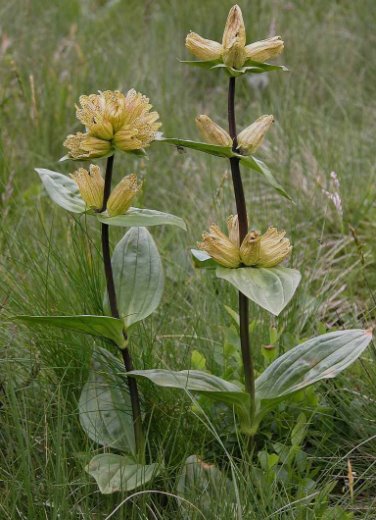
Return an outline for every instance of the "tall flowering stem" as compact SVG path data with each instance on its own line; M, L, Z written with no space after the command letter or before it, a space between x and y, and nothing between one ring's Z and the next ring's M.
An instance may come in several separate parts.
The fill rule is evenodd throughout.
M116 293L113 275L109 238L109 226L106 224L101 224L101 230L102 250L106 280L107 290L111 312L113 318L120 318L117 302ZM136 449L140 457L143 457L144 447L144 439L140 401L136 379L132 378L128 378L128 383L130 395L132 411ZM103 205L100 212L105 211L111 190L112 177L114 158L114 154L108 158L105 177ZM127 372L133 370L133 364L131 355L127 346L121 350L125 368ZM124 330L124 336L126 344L128 339L127 333Z
M249 311L248 300L246 296L239 292L239 309L240 331L240 339L246 391L250 395L251 415L251 421L255 416L255 382L253 361L250 343L249 330ZM245 197L238 158L230 158L230 162L234 192L239 223L239 243L241 244L248 231L248 221ZM237 139L235 108L235 77L229 78L228 101L228 122L230 135L233 140L233 150L236 151L238 146Z

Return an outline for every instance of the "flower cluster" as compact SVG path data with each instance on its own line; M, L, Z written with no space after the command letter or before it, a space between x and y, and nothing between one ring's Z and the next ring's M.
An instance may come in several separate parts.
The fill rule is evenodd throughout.
M263 115L250 125L240 132L237 138L237 150L244 155L249 155L253 153L259 148L262 143L266 133L274 122L274 117L271 115ZM210 118L205 115L199 115L196 119L196 124L204 140L209 143L224 146L233 146L233 141L228 132L222 128Z
M204 233L202 237L203 241L197 245L201 250L205 251L219 264L228 268L237 268L242 265L247 266L270 268L279 264L291 253L292 247L289 240L285 236L285 231L279 231L271 226L263 235L254 230L248 232L241 244L239 238L239 227L237 215L231 215L227 220L228 236L222 232L218 226L214 225L210 226L209 233Z
M239 6L235 5L231 9L228 15L221 43L211 40L206 39L191 31L186 38L186 47L194 56L201 60L208 61L216 60L221 61L228 67L239 69L249 60L260 62L275 58L283 51L284 43L281 38L277 36L246 45L246 32L241 10Z
M147 97L131 88L126 95L118 91L105 91L98 94L84 95L79 98L80 105L77 109L76 114L80 122L86 127L86 131L67 136L64 145L68 150L69 157L73 159L88 159L109 156L116 149L126 152L141 150L149 145L154 139L157 131L161 125L158 113L154 111L150 111L152 107Z
M89 170L80 168L71 175L78 187L82 198L89 209L100 212L104 210L103 206L104 192L104 181L99 166L95 165L90 165ZM139 183L135 174L131 174L123 178L115 187L111 192L107 204L107 212L110 217L125 214L131 206L132 202L141 189L143 183Z

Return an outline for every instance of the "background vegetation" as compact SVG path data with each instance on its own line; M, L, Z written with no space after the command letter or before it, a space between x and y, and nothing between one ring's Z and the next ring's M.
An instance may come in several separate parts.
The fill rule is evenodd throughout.
M73 164L58 164L65 135L77 129L74 106L80 94L109 89L135 89L148 94L160 114L166 136L197 137L193 117L205 112L226 126L226 75L186 68L176 60L187 56L183 40L190 29L219 40L231 1L223 0L187 0L183 2L140 0L18 0L0 3L0 108L1 242L0 259L1 347L0 519L106 519L125 496L101 497L94 481L82 469L98 448L88 440L78 424L77 400L87 375L93 340L60 330L33 331L10 323L6 317L17 313L62 314L101 312L104 279L100 262L98 230L50 203L33 168L39 166L70 173ZM285 227L295 247L291 265L301 270L304 279L293 302L277 320L251 305L252 339L260 371L271 356L312 335L337 328L371 326L375 323L375 187L374 136L376 75L374 60L376 3L372 0L266 0L241 0L249 42L280 33L285 41L283 61L291 71L253 80L240 79L237 109L239 129L263 113L273 113L277 121L262 151L263 158L292 195L297 205L286 204L253 173L243 172L252 225L263 229L269 224ZM242 461L242 442L232 433L231 420L219 406L213 415L200 416L186 395L177 401L167 390L156 396L156 387L143 386L145 397L153 406L151 438L155 450L165 458L166 469L152 489L176 494L176 477L185 458L194 453L232 473L232 489L203 504L198 494L191 500L204 514L192 509L186 518L232 518L232 492L241 506L243 519L376 519L376 351L372 345L359 363L332 382L325 383L277 410L263 425L257 443L266 447L251 466ZM187 368L192 363L204 363L216 373L237 371L237 338L223 302L236 307L236 290L207 274L193 271L188 251L210 222L221 222L234 208L228 162L193 152L180 154L173 148L154 144L146 161L123 155L115 159L116 178L135 171L145 178L144 200L147 207L175 213L188 221L188 234L167 226L151 229L162 254L167 278L163 304L138 330L132 345L138 367ZM111 518L185 518L175 499L148 491L127 501ZM323 190L334 190L329 176L334 170L339 178L343 218ZM354 497L348 481L348 460L354 473Z

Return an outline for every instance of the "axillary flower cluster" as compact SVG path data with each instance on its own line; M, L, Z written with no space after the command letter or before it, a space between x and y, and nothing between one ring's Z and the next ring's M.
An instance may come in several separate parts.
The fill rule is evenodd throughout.
M267 132L273 123L275 118L271 115L262 115L253 123L240 132L237 137L237 151L243 155L252 155L261 145ZM206 115L200 115L196 117L196 125L202 136L205 141L210 144L214 144L224 146L233 146L233 141L228 132Z
M222 38L222 43L204 38L194 32L190 32L186 38L186 47L194 56L201 60L217 60L224 63L227 67L240 68L249 60L261 62L277 57L283 51L284 43L281 38L277 36L246 45L246 32L241 10L238 5L234 5L229 12Z
M74 172L71 176L78 186L82 198L85 202L88 208L95 211L102 211L104 196L104 180L99 166L91 164L88 170L80 168ZM135 174L130 174L122 179L111 192L107 204L107 214L111 217L123 214L127 212L136 196L140 191L143 183L139 183Z
M110 156L116 149L126 152L132 152L143 149L150 144L161 125L159 121L159 114L155 111L150 111L152 107L147 97L131 88L126 95L119 91L105 91L98 94L84 95L79 98L80 107L76 106L76 114L78 119L86 128L86 133L80 132L67 136L64 145L68 150L69 157L73 159L89 159Z
M254 230L249 231L240 245L238 215L232 215L227 219L228 235L227 237L216 224L209 227L209 233L202 234L202 241L197 245L200 249L206 252L220 265L227 268L237 268L241 266L248 266L269 268L274 267L282 262L291 253L292 247L288 238L285 237L285 231L279 231L271 226L263 235Z

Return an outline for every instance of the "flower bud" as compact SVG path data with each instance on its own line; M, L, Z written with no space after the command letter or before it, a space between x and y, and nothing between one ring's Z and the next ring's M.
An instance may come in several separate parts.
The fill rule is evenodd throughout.
M213 144L224 146L232 146L233 142L232 139L226 130L225 130L217 124L206 115L200 115L196 117L196 124L204 141L208 143Z
M240 132L237 139L238 141L238 147L241 153L245 155L249 155L255 152L259 147L262 143L265 135L268 130L274 121L274 117L271 115L264 115L259 117L256 121L246 128Z
M282 53L284 47L284 43L280 36L277 36L263 40L250 44L245 47L246 57L248 59L259 62L264 62L268 60L276 57Z
M239 248L240 243L239 236L239 226L238 215L230 215L227 220L227 225L229 234L229 238L231 242Z
M240 255L242 263L247 266L253 266L257 265L260 257L261 241L261 237L257 231L250 231L245 237L241 245L240 250Z
M136 174L132 174L123 178L112 191L108 200L107 205L107 210L110 217L125 214L131 205L132 201L139 192L142 186L142 183L138 183Z
M197 245L202 250L206 251L213 259L221 265L228 268L235 268L239 267L240 263L239 248L229 240L229 239L215 224L209 227L209 233L204 233L202 236L203 241Z
M103 204L104 190L104 181L99 167L95 165L90 165L88 172L85 168L80 168L71 175L71 176L78 186L82 198L89 209L100 210Z
M196 57L201 60L215 60L220 59L222 54L223 48L221 44L217 42L212 40L206 39L194 32L191 32L187 35L185 44L188 51Z
M292 247L289 240L285 236L286 232L284 231L280 232L275 228L270 227L265 234L261 235L260 248L260 253L257 265L260 267L270 268L279 264L291 253Z
M238 68L242 67L246 59L245 45L246 43L246 32L241 10L239 6L235 5L231 9L228 15L222 39L223 52L222 56L224 64L230 67Z
M68 155L73 159L82 159L103 157L109 154L112 149L111 143L109 141L100 139L91 135L79 132L75 134L68 135L63 144L68 150Z

